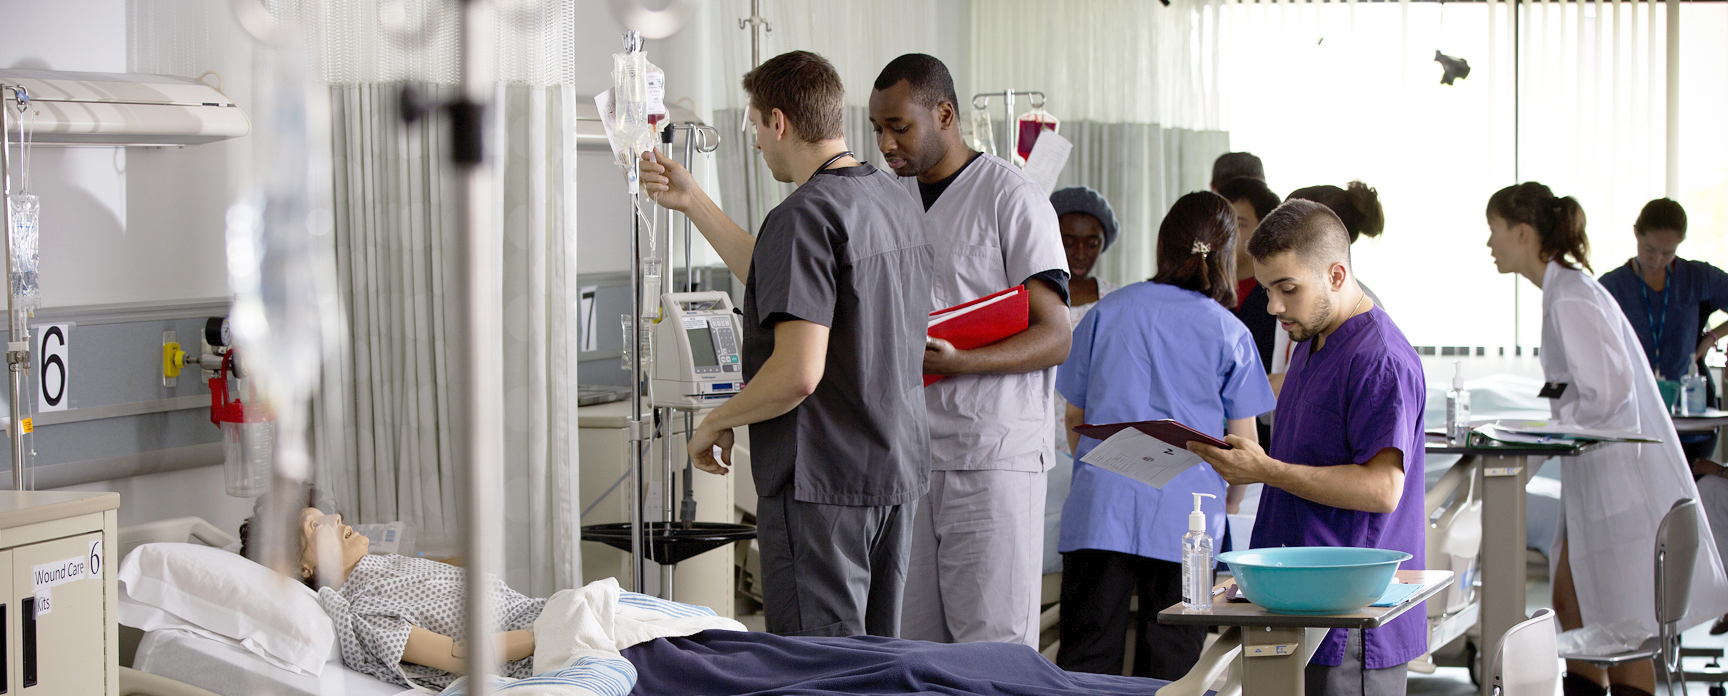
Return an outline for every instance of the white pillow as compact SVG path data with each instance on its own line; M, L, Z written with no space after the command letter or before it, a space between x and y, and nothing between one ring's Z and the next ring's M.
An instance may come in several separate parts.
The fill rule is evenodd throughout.
M310 588L236 554L209 547L187 543L154 543L139 546L123 559L118 576L130 601L121 605L120 623L151 631L151 627L169 627L175 618L203 631L240 642L241 646L269 661L317 676L335 647L334 625ZM170 615L167 619L147 608L153 608Z

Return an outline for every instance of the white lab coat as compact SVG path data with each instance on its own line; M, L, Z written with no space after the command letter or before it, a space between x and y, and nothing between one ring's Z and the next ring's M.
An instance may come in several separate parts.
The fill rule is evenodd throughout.
M1609 443L1580 456L1561 459L1563 513L1559 531L1569 542L1569 558L1583 620L1586 625L1640 624L1647 635L1656 635L1653 567L1656 529L1674 501L1699 495L1639 340L1613 297L1590 275L1549 262L1542 285L1544 315L1540 358L1547 381L1569 385L1550 405L1555 421L1585 427L1632 431L1664 441L1659 444ZM1728 613L1728 582L1706 520L1700 512L1701 536L1688 613L1680 626L1682 630Z

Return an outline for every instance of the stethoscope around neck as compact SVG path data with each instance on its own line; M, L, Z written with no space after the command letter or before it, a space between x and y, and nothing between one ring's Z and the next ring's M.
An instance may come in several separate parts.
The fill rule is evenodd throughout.
M848 150L842 152L827 160L823 164L818 167L812 175L819 174L828 169L833 164L839 160L854 155L852 151Z

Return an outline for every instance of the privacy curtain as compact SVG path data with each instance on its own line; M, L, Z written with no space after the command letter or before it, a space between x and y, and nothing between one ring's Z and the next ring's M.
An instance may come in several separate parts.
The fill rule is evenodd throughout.
M1230 135L1220 128L1218 15L1222 3L1215 0L1173 0L1169 6L1137 0L1002 0L972 4L970 23L970 85L973 93L1041 91L1047 96L1046 110L1061 119L1060 134L1075 144L1057 187L1084 185L1099 191L1113 206L1121 232L1115 245L1100 257L1095 274L1120 285L1145 280L1156 274L1156 232L1166 210L1185 192L1207 189L1213 159L1230 149ZM996 130L1003 128L1000 101L993 101L989 107ZM1029 109L1025 101L1017 102L1016 115Z
M399 80L414 79L447 98L452 88L454 10L433 13L407 37L380 23L378 2L340 3L323 16L320 35L331 92L335 170L335 242L343 298L349 307L350 347L331 383L346 420L317 429L318 444L332 465L333 491L347 513L366 522L403 520L419 527L421 549L454 550L458 545L464 403L462 399L461 244L447 136L441 118L405 126L397 110ZM493 212L503 238L502 336L505 422L503 565L508 585L533 597L580 585L575 384L576 294L575 96L569 91L572 11L567 3L500 3L499 71L490 120L494 134L488 145L499 203Z

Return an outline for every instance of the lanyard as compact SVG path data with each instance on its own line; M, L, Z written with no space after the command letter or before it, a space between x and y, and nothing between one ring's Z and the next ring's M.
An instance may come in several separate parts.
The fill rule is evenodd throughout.
M1638 273L1638 284L1650 327L1655 351L1651 358L1652 369L1660 374L1659 364L1663 347L1662 339L1668 314L1669 291L1672 285L1672 279L1668 268L1664 268L1664 286L1661 292L1661 307L1659 315L1654 312L1650 302L1648 285L1643 277L1641 263L1634 259L1634 263Z
M853 156L853 152L848 150L834 156L820 165L816 171L818 174L825 170L831 165L838 160L849 156Z

